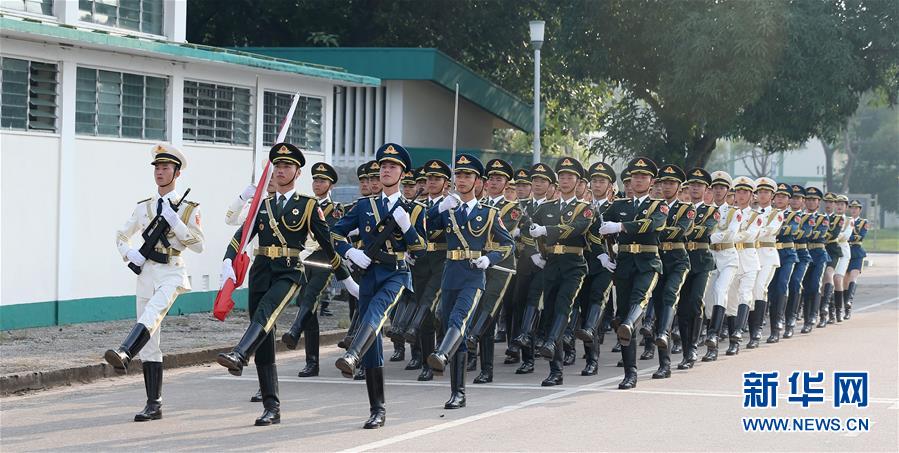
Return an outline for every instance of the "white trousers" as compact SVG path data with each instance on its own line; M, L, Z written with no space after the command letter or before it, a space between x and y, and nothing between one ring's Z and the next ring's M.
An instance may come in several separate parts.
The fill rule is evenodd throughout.
M179 295L190 288L185 288L186 272L180 257L173 257L170 264L162 264L149 261L143 266L142 272L138 277L136 305L137 322L145 325L151 335L149 340L139 353L140 359L145 362L162 362L163 356L160 346L160 324Z
M738 271L738 266L726 266L710 272L709 281L706 287L706 293L704 298L705 304L706 312L710 317L713 307L717 305L727 309L728 305L727 301L728 290L732 283Z
M768 287L779 265L771 264L762 264L761 269L758 273L753 291L753 300L763 300L767 301Z

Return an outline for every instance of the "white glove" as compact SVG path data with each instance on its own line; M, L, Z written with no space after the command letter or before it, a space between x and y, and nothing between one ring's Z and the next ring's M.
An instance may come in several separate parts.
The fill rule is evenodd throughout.
M232 260L230 259L224 259L222 263L222 267L220 275L220 289L224 286L227 280L230 279L236 283L237 279L233 269Z
M142 255L135 249L129 249L126 253L126 258L132 263L140 267L146 262L146 258Z
M346 258L348 259L361 269L366 269L371 263L371 259L361 250L357 248L350 248L346 253Z
M415 264L415 258L412 257L412 255L407 253L404 258L408 266L414 266Z
M490 265L491 264L489 258L485 256L482 256L472 261L472 263L476 268L481 269L487 269Z
M404 233L408 231L411 227L411 221L408 212L404 209L398 208L393 210L393 217L396 221L398 225Z
M547 235L547 230L545 226L534 224L530 226L529 233L531 237L535 238Z
M461 204L461 200L459 198L456 194L450 194L443 199L438 206L438 212L442 213L450 209L453 209L457 207Z
M169 202L163 202L161 214L168 224L173 228L181 222L177 212L173 210Z
M600 226L599 232L601 235L605 235L617 233L621 231L622 229L621 223L617 222L605 222Z
M543 259L540 254L535 254L531 256L531 259L535 265L541 269L543 269L546 264L546 260Z
M350 277L340 281L352 296L358 299L359 295L359 285Z
M512 238L518 238L520 235L520 229L517 227L511 231L510 234Z
M255 195L256 187L254 184L249 184L243 191L239 196L243 201L247 201L249 200Z
M608 254L603 253L597 256L600 261L602 266L608 270L613 271L616 269L617 265L614 261L612 261Z

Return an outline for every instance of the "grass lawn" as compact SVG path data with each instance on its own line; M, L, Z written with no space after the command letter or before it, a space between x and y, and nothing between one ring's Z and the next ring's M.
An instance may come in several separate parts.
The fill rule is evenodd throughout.
M876 230L869 230L864 241L864 247L867 252L899 252L899 229L878 229Z

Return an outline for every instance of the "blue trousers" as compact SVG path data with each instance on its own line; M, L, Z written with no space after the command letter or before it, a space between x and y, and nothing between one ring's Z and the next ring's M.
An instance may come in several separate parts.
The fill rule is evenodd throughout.
M396 273L379 282L377 286L364 284L360 285L360 295L358 303L358 308L360 315L360 326L367 325L375 329L377 336L371 347L363 353L361 365L365 369L369 368L382 367L384 363L382 340L380 332L385 322L388 318L388 314L398 302L405 288L405 282L409 279L408 275L401 273ZM362 279L374 278L374 273L367 273Z
M466 335L467 323L475 309L484 291L479 288L463 288L461 289L442 289L440 306L441 312L441 319L445 332L451 328L456 328L460 330L464 339ZM458 349L459 352L467 352L466 342L462 341Z

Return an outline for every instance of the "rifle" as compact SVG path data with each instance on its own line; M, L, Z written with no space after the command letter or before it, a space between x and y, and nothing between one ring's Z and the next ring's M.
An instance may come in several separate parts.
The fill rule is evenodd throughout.
M157 243L161 242L164 248L169 248L171 245L168 240L167 235L171 227L161 214L156 215L141 235L144 240L143 245L139 248L138 252L147 259L153 261L164 264L169 263L169 255L158 251L155 248ZM172 204L170 200L169 202L176 212L186 198L191 189L187 190L177 204ZM139 275L143 272L141 267L129 261L128 266L135 274Z
M389 263L394 260L388 253L381 250L382 246L389 240L390 240L398 227L395 219L392 215L395 209L402 205L404 209L408 206L400 200L395 204L376 226L377 233L373 241L367 245L363 251L371 260L383 263ZM424 188L420 188L409 202L412 203L423 193Z

